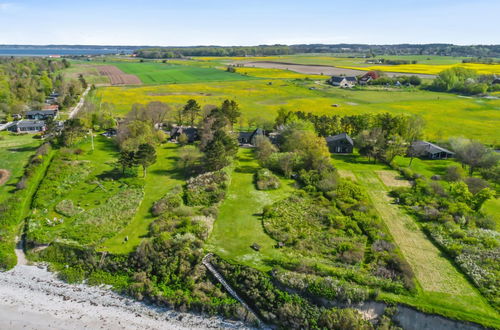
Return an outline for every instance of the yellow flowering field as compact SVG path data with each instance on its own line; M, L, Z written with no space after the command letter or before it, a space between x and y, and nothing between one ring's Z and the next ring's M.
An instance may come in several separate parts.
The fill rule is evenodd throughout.
M376 65L367 67L347 66L339 66L343 68L354 69L369 71L375 70L389 72L413 73L424 74L430 74L434 75L438 74L442 71L454 67L461 67L474 70L479 74L500 74L500 64L488 64L466 63L459 63L461 64L447 65L439 65L417 64L393 65Z

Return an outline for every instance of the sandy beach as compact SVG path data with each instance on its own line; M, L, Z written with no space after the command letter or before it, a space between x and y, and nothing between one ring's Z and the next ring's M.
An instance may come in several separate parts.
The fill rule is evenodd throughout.
M225 328L247 328L243 323L228 321L218 317L207 317L150 306L122 296L104 287L95 287L82 284L74 285L60 281L43 267L19 265L7 272L0 272L0 329L202 329Z

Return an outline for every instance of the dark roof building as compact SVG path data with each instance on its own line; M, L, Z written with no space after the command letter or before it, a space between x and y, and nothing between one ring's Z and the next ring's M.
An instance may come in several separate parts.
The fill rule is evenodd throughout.
M432 143L425 141L416 141L412 143L411 147L414 154L419 156L423 158L434 159L445 159L454 157L454 152L448 150Z
M354 86L357 82L357 78L356 77L338 76L332 76L327 82L332 85L335 86L339 86L342 88L350 88Z
M186 126L174 126L170 133L170 139L176 141L178 141L177 140L181 134L185 134L188 138L188 142L191 143L199 139L198 133L198 129L194 127Z
M239 132L238 141L241 145L250 145L254 146L255 145L257 136L264 136L264 132L262 129L258 128L251 132Z
M340 134L326 137L326 142L331 153L353 153L354 143L350 136L346 133L342 133Z
M44 121L36 120L21 120L16 122L10 126L8 128L9 131L17 133L33 133L44 132L46 129L46 125Z
M31 111L27 111L25 115L26 119L35 120L46 120L50 118L54 119L55 118L57 117L58 111L56 110L35 110Z

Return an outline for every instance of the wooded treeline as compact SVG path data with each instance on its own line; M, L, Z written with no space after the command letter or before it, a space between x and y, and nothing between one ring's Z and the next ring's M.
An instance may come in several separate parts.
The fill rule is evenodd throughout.
M500 57L500 45L484 45L462 46L447 44L434 44L412 45L408 44L388 45L342 44L331 45L319 44L302 44L300 45L263 45L247 47L245 46L232 46L228 47L216 46L172 47L155 47L138 49L134 52L137 56L147 58L172 58L188 56L257 56L288 55L304 53L334 53L357 54L361 57L377 55L430 55L480 57Z

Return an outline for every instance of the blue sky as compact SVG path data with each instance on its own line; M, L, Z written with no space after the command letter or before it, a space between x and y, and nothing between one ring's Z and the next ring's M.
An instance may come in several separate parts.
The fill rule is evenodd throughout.
M381 44L406 43L500 44L500 27L497 22L500 11L500 0L401 0L397 1L327 0L245 0L185 0L163 1L147 0L97 1L93 0L81 1L68 0L64 1L0 0L0 44L86 44L109 45L238 45L316 43L358 43Z

